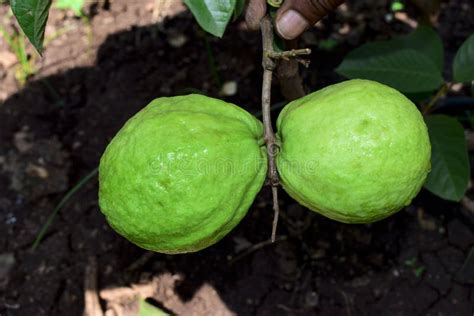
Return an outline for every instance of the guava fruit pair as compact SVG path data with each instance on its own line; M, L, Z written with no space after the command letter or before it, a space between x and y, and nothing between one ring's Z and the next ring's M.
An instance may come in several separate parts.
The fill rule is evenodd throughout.
M102 156L99 171L99 204L109 223L117 232L139 246L154 251L171 254L198 251L213 244L222 238L241 221L263 185L267 171L267 160L262 123L240 107L198 94L156 99L129 120L113 139ZM308 208L332 219L347 223L369 223L387 217L410 203L422 186L429 171L431 150L427 130L422 117L414 104L396 90L376 82L364 80L351 80L330 86L288 104L278 117L277 125L280 148L276 161L282 186L297 201Z

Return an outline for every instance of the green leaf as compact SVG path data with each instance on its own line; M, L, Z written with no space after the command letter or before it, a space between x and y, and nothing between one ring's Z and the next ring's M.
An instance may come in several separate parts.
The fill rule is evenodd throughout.
M139 306L139 312L138 316L168 316L170 315L164 312L160 309L142 299L140 299Z
M398 37L390 40L365 44L348 54L343 62L336 71L341 74L349 78L362 78L375 80L389 85L406 93L416 94L421 93L424 95L429 94L443 83L442 75L444 56L443 44L441 39L435 30L429 26L421 25L414 31L407 35Z
M83 10L85 2L85 0L57 0L55 3L55 7L59 9L66 10L71 10L73 11L75 15L79 17L83 15Z
M440 37L436 31L431 27L424 25L420 25L419 27L409 34L404 36L399 37L392 40L395 49L400 48L410 48L415 50L423 54L434 62L440 71L441 73L443 69L444 59L444 50L443 43Z
M425 184L425 188L444 199L454 201L459 201L463 197L468 186L470 172L466 142L463 127L458 121L450 117L443 115L433 115L426 118L432 149L432 158L431 156L432 169Z
M457 52L454 59L453 66L453 77L456 82L463 82L474 81L474 33L468 37L468 38L461 46Z
M348 54L336 71L340 74L352 79L358 78L375 80L407 93L412 93L423 92L437 89L444 81L438 68L435 63L424 54L416 50L409 48L403 48L395 47L393 42L387 41L385 42L376 42L366 44L354 50Z
M52 0L10 0L10 3L13 13L17 19L20 26L30 41L40 54L42 53L43 49L44 34L47 21Z
M236 4L236 0L184 0L185 3L190 9L200 26L206 31L217 37L222 37L228 23L232 17Z

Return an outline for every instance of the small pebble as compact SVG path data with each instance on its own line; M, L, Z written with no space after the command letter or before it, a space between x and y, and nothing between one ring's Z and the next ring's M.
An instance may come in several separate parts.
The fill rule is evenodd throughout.
M168 37L168 41L171 46L175 48L179 48L183 46L188 40L188 39L185 35L181 34L176 34Z
M237 93L238 89L238 85L236 81L229 81L224 83L221 89L220 94L224 96L233 96Z

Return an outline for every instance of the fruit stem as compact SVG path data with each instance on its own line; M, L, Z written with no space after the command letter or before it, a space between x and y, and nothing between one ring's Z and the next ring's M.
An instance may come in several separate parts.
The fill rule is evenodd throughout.
M278 221L279 213L278 194L279 178L277 169L275 159L279 151L279 146L272 126L271 115L271 88L273 73L276 67L276 60L288 60L292 58L299 60L299 56L303 55L307 55L311 53L311 49L298 49L280 52L275 52L273 48L273 43L274 39L272 22L270 16L266 15L261 21L260 25L262 36L263 55L262 60L263 73L262 94L262 113L264 128L264 138L267 149L268 163L268 172L267 176L272 189L274 216L272 229L271 242L275 241L276 232Z
M425 115L431 113L434 108L434 107L439 100L440 99L446 96L450 89L452 84L450 83L444 83L439 89L436 93L422 109L422 113Z

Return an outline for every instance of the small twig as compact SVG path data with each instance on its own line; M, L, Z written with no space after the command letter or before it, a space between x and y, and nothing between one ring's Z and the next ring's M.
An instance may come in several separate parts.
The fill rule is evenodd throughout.
M287 240L287 236L282 236L274 240L266 240L248 247L247 249L243 251L235 257L230 260L228 264L232 264L238 261L252 253L265 247L271 245L276 242L279 242Z
M352 304L352 299L350 299L346 293L343 290L339 290L339 291L343 297L345 304L347 316L352 316L352 311L351 313L353 302Z
M140 269L156 254L155 252L147 251L125 269L127 271L132 271Z
M431 98L427 105L423 108L422 113L426 115L427 114L431 112L434 106L440 98L444 97L447 93L449 90L451 86L451 83L444 83L439 89L435 95Z
M94 169L77 183L77 184L66 193L61 200L56 206L49 216L47 220L40 230L35 239L31 247L31 251L37 250L36 249L48 230L55 218L58 213L62 208L79 189L81 188L98 173L98 167Z
M274 217L272 229L271 242L275 241L276 232L279 214L278 194L279 178L275 160L279 150L279 146L272 127L271 116L271 88L273 73L276 67L276 60L289 60L289 58L293 58L297 59L298 56L311 54L309 49L294 49L289 51L277 52L273 51L273 42L274 38L271 18L267 15L262 19L260 24L262 36L263 54L262 62L263 70L262 97L262 112L264 128L264 140L267 148L268 164L268 176L269 182L272 187Z
M289 60L290 57L296 57L302 55L307 55L311 54L311 49L307 48L303 48L305 49L294 49L287 51L279 52L269 51L267 52L267 56L273 59L282 59Z
M272 227L271 241L274 242L275 240L276 234L276 230L278 225L279 213L278 193L278 187L276 186L272 186L273 205L274 209L274 217Z

